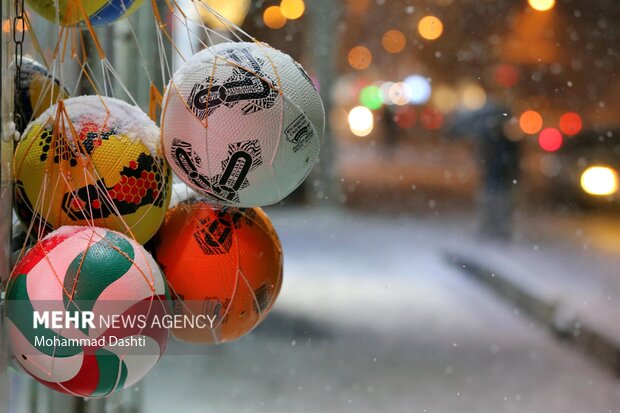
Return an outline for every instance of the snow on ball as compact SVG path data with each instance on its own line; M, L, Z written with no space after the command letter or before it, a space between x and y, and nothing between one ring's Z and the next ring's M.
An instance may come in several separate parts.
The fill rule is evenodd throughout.
M17 96L15 110L21 119L21 131L34 118L39 116L50 106L57 102L58 99L65 99L69 97L69 93L60 83L43 65L36 61L27 57L23 57L22 61L20 79L18 89L16 92ZM15 71L14 64L11 69Z
M299 186L309 173L317 158L324 127L324 110L319 94L304 69L289 56L264 44L252 43L222 43L201 51L192 57L176 72L168 85L164 99L161 124L164 152L174 172L189 185L209 198L211 202L240 207L269 205L281 200Z
M72 227L66 226L46 236L24 255L14 269L8 282L6 294L7 334L15 362L39 382L55 390L75 396L98 397L109 395L133 385L148 373L161 357L168 337L168 329L154 321L162 320L169 310L167 306L169 295L165 281L155 261L141 245L118 232L94 227ZM93 327L86 324L54 326L51 320L55 311L80 319L92 311ZM130 320L144 320L144 325L122 322L106 325L101 319L113 321L113 317ZM48 326L40 320L35 328L35 312L41 317L48 315Z
M27 228L34 219L34 234L38 233L40 227L48 231L64 225L93 225L117 230L143 243L154 235L163 221L170 195L171 172L161 152L158 127L138 108L116 99L96 96L82 96L61 101L49 109L29 125L17 147L14 160L15 204L18 215Z
M201 343L220 343L234 340L248 333L264 319L278 296L282 280L282 251L277 235L268 217L260 208L239 209L233 208L215 209L203 200L190 200L170 209L165 222L154 241L156 259L160 264L172 291L181 301L177 308L183 315L204 316L214 323L172 329L173 335L180 340Z
M50 21L65 26L71 26L84 22L87 16L92 25L98 26L105 25L126 17L132 13L142 4L143 0L80 0L79 2L74 0L25 0L29 7L41 16Z

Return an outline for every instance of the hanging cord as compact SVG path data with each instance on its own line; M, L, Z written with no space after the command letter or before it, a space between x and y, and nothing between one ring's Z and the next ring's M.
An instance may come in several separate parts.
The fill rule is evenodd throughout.
M15 46L15 59L14 57L15 74L14 83L15 81L14 100L14 120L18 130L23 132L25 125L25 119L17 112L17 108L21 107L21 102L19 102L21 94L19 92L21 84L21 69L23 57L23 45L25 37L26 25L24 14L24 0L14 0L15 16L13 22L13 39Z

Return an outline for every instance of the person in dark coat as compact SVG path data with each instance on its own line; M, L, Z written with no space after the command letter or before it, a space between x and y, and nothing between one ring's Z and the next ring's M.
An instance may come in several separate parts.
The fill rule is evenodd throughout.
M519 143L508 139L504 131L504 125L511 117L508 109L494 102L490 99L484 107L476 111L464 113L456 117L449 131L452 136L468 136L476 139L477 154L481 177L481 186L478 196L478 213L480 234L485 237L504 240L509 240L513 234L515 206L515 190L517 186L519 172L520 150Z

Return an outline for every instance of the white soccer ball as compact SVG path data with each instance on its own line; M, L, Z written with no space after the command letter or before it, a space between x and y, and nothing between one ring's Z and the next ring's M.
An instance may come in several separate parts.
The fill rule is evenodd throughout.
M300 185L309 173L318 155L325 122L323 106L318 92L304 69L289 56L263 43L222 43L199 52L183 64L170 81L164 97L161 122L162 137L165 155L174 171L184 182L216 203L241 207L262 206L279 202Z

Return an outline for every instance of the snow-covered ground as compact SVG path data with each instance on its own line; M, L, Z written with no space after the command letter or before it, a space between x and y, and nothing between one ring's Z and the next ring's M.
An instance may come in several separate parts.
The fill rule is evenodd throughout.
M548 413L617 412L620 405L620 382L604 369L559 342L500 299L449 265L444 258L445 246L469 245L472 221L428 220L403 217L382 218L341 210L277 209L269 211L282 240L285 256L285 282L278 302L269 318L249 336L237 342L210 348L201 355L167 355L139 387L145 412L159 411L294 412L434 412L487 413L508 412Z

